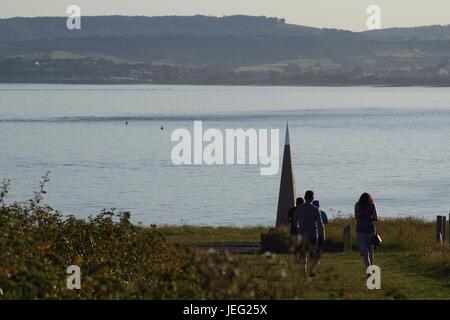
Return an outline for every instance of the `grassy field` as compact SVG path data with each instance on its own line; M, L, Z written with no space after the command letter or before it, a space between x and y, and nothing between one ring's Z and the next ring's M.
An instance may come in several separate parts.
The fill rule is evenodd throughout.
M342 253L342 229L349 224L354 228L355 221L350 218L334 218L327 227L326 251L319 267L319 276L312 280L303 274L298 263L292 254L235 254L223 249L226 244L231 248L243 243L257 249L261 232L268 232L268 227L235 228L225 227L160 226L142 227L131 223L131 214L127 212L103 211L98 215L83 219L62 216L59 212L42 204L46 177L34 198L22 204L5 205L4 199L8 192L8 183L0 187L0 299L450 299L450 249L448 244L438 246L435 242L435 223L412 219L386 219L378 222L378 230L385 241L376 253L375 263L381 267L382 290L369 291L365 284L365 272L361 258L355 250L352 254ZM67 267L77 265L81 271L81 290L71 290L67 286L68 275Z
M262 280L266 275L266 263L269 258L274 268L284 273L282 279L270 285L284 288L286 293L276 297L283 299L299 298L306 299L450 299L450 251L448 245L440 246L435 244L435 223L412 219L390 219L381 221L377 228L385 241L375 254L375 262L382 270L382 290L368 290L366 286L365 270L354 240L353 252L349 254L339 252L343 245L341 237L343 227L348 224L354 226L353 219L340 218L331 221L327 229L328 238L327 245L328 249L323 256L319 268L319 277L311 280L305 277L293 255L282 254L269 257L259 254L235 256L244 269L252 270L254 279ZM268 227L239 228L219 227L220 228L183 226L184 227L163 227L159 229L170 243L190 246L210 244L239 243L258 243L262 232L267 232ZM294 293L299 296L289 296Z
M342 69L342 65L338 64L327 59L315 59L299 58L299 59L280 61L275 63L258 65L241 66L236 69L237 72L269 72L267 71L282 72L286 68L292 67L307 70L314 70L316 71L325 69L333 71Z

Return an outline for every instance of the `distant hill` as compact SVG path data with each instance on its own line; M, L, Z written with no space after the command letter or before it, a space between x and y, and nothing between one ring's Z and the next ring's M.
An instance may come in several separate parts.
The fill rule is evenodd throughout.
M446 41L450 40L450 25L443 26L439 25L432 26L426 26L407 28L391 28L378 30L366 31L364 34L368 36L371 39L381 41L394 41L417 40L439 40Z
M401 76L405 79L414 78L426 82L445 82L450 71L450 26L430 26L410 28L397 28L360 32L331 29L324 29L288 24L282 19L272 17L236 16L215 17L205 16L165 16L161 17L125 16L94 16L82 18L82 30L67 30L65 17L48 17L0 19L0 58L41 59L47 61L38 68L41 73L50 72L55 78L54 69L64 75L64 68L82 64L65 63L66 60L103 59L113 63L128 63L127 79L136 72L145 78L132 64L140 63L181 67L175 71L170 68L170 80L177 81L177 72L192 75L206 82L211 73L222 72L239 72L232 79L262 79L266 81L300 79L304 81L313 76L332 83L339 81L343 73L349 80L367 76L374 81ZM25 82L27 73L34 72L27 62L16 62L28 71L17 76ZM9 60L2 65L14 74L8 66ZM151 67L152 72L167 72ZM189 68L205 68L209 69L193 71ZM71 79L72 71L64 76ZM120 70L113 76L120 78ZM59 61L56 65L49 60ZM115 69L112 65L106 63L110 68ZM96 72L103 72L100 67Z
M179 16L151 17L100 16L98 17L82 17L82 30L69 30L65 27L66 17L16 18L0 20L0 56L7 56L49 54L54 51L66 51L81 55L100 54L135 61L150 61L172 63L203 64L225 66L253 63L264 63L295 58L305 55L323 56L330 53L328 42L342 41L348 45L348 49L354 49L357 54L367 52L366 47L353 42L364 37L350 32L330 29L322 29L286 24L282 18L239 16L218 17L197 16L185 17ZM331 50L336 56L348 54L348 50L343 46L340 50Z
M182 34L187 35L272 35L283 36L321 34L321 29L288 24L283 19L268 17L242 16L236 16L214 17L197 15L199 16L165 16L155 17L133 16L87 16L82 18L82 31L71 31L66 28L66 17L13 18L0 20L0 40L5 41L17 41L39 39L70 38L75 38L97 36L145 36L178 35Z

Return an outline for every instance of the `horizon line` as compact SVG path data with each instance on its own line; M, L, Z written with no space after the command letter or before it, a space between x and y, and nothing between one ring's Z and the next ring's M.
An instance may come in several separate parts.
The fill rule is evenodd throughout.
M281 20L285 20L285 25L290 25L315 29L326 30L338 30L351 32L356 33L362 33L366 32L382 30L403 29L407 29L429 27L450 27L450 22L447 24L436 24L424 25L402 26L391 26L375 30L354 30L342 28L334 27L330 27L316 26L293 23L288 22L286 18L282 17L263 15L238 14L226 15L218 16L220 15L207 15L203 14L183 15L157 15L153 16L147 15L141 15L137 14L133 15L121 14L95 14L93 15L82 15L82 19L84 17L92 18L99 17L124 17L157 18L180 17L204 17L215 18L238 17L252 17L256 18L260 17L273 18ZM59 18L66 19L69 17L60 15L58 16L48 15L50 16L22 16L0 17L0 20L25 19L53 18Z

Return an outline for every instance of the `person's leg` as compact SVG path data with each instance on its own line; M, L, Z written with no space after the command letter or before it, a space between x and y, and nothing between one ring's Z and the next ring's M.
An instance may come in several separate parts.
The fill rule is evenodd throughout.
M366 241L367 243L367 247L369 259L370 261L370 265L373 265L374 261L374 247L372 243L372 235L367 235Z
M357 241L360 252L363 258L364 264L367 271L367 268L371 265L370 254L368 239L367 235L358 233L357 236Z
M297 235L291 235L291 244L292 250L294 253L295 259L298 260L299 244L300 246Z
M319 261L321 257L323 249L323 245L324 241L323 237L319 237L317 241L316 254L317 263L319 263Z
M371 264L370 255L368 254L364 254L366 255L363 255L364 264L366 268L366 271L367 269Z
M300 259L299 248L297 245L294 249L294 255L296 260L298 261Z
M368 262L367 260L368 265L366 265L366 269L367 275L368 277L372 275L372 268L371 268L374 263L374 247L372 244L372 235L368 235L366 241L367 241L368 257Z
M307 274L308 270L308 264L309 260L307 255L304 250L301 250L299 253L299 260L301 268L301 271Z
M305 250L307 257L307 263L305 268L305 272L307 276L309 270L309 274L313 273L314 272L315 264L315 256L314 251L315 253L315 247L314 243L311 238L307 237L305 237Z
M305 270L306 275L308 275L308 270L310 274L311 273L314 267L314 256L313 252L314 248L313 243L309 237L305 237L305 251L307 255L307 262Z
M310 276L315 277L316 275L317 266L318 262L318 254L317 256L318 244L317 239L313 238L311 238L310 241L310 246L309 250L311 259Z
M299 261L304 273L307 274L308 266L308 260L306 246L306 239L302 238L300 238L300 240L297 253Z
M306 276L307 274L308 276L309 264L310 260L308 256L309 255L305 255L304 260L305 258L304 263L303 270Z
M314 256L311 260L310 275L311 277L315 277L317 275L316 270L317 272L317 260Z
M370 264L373 265L374 263L374 246L372 244L372 237L370 237L372 236L368 237L368 246L369 252Z

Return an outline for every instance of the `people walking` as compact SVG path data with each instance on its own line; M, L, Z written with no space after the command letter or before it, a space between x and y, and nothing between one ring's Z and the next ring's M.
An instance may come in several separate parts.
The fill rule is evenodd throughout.
M295 212L295 220L298 227L298 234L300 238L299 251L299 256L300 260L304 265L304 270L307 275L309 271L310 278L316 276L317 261L316 250L318 234L318 229L323 228L323 224L320 212L318 208L311 203L314 201L314 191L308 190L304 196L305 203L298 207Z
M357 224L356 227L357 241L360 252L363 257L366 270L372 265L374 264L374 248L373 239L376 234L375 223L378 219L377 211L373 199L369 193L363 193L360 197L358 201L355 205L355 216ZM370 276L370 273L367 274Z

